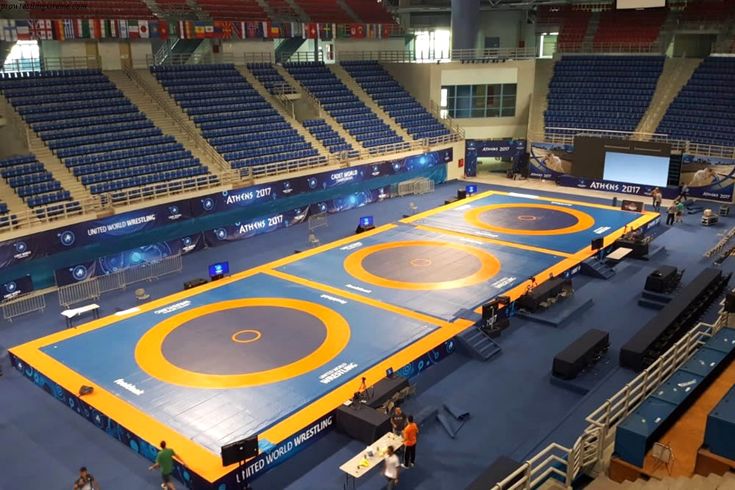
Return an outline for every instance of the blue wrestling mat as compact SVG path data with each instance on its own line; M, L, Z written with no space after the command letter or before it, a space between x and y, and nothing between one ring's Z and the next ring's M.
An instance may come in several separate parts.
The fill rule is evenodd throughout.
M528 249L505 246L486 239L432 231L410 226L388 226L382 232L365 237L356 236L353 241L336 247L324 249L305 258L296 258L275 270L322 284L352 292L450 321L462 316L464 310L473 309L491 298L502 294L533 276L541 274L565 259L565 254L551 254Z
M452 231L474 236L491 238L513 243L528 245L569 253L575 253L590 246L592 240L609 234L626 226L630 226L641 217L640 213L624 211L601 205L568 201L522 194L502 193L492 191L464 201L459 201L448 207L440 208L405 219L404 222Z

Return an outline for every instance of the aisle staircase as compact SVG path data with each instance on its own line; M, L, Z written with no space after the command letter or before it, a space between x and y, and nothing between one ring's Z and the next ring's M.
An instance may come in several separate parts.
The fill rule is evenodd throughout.
M581 263L581 271L583 274L588 276L606 280L612 278L615 274L615 270L606 265L603 261L595 257L591 257Z
M325 157L329 157L330 153L326 147L318 140L290 113L284 107L246 67L242 66L236 66L237 70L247 81L265 100L271 104L275 109L299 134Z
M398 135L406 142L410 142L414 141L410 134L404 129L371 98L347 72L339 64L332 64L328 66L332 73L372 111Z
M585 490L735 490L735 473L727 473L723 475L711 474L706 477L699 475L695 475L690 478L674 478L668 477L660 480L656 479L631 481L626 481L621 483L617 483L611 480L606 476L601 476L585 487Z
M485 362L501 352L500 346L495 342L481 329L473 326L460 333L456 337L461 349L469 356Z
M664 64L663 70L658 80L654 94L646 112L636 128L636 132L644 133L644 135L639 135L637 139L648 140L652 137L645 135L645 133L654 133L662 120L668 108L678 93L691 77L694 71L702 60L697 59L677 58L667 58Z
M537 59L535 63L534 90L531 100L529 124L528 134L537 137L543 136L545 124L544 123L544 114L548 105L549 84L554 73L555 60L551 59Z
M318 101L308 94L308 92L289 72L280 65L274 65L275 69L287 83L298 91L302 96L311 101L316 107L316 109L319 114L319 118L323 119L326 123L350 145L357 150L362 151L366 151L364 147L351 135L326 111L320 108Z
M54 179L58 180L64 189L70 192L72 201L88 201L92 199L92 195L86 187L78 180L73 175L66 167L62 161L57 157L40 137L38 137L29 127L29 151L35 155L38 161L42 163L48 172L52 174Z
M6 226L7 222L4 218L9 215L15 215L26 212L30 209L26 204L16 193L10 186L4 178L0 178L0 202L4 203L7 208L7 213L3 213L0 219L0 225Z

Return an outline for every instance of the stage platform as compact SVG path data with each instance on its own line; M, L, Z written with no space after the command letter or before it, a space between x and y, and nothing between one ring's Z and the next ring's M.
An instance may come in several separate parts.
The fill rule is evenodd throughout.
M642 227L658 218L658 214L640 214L580 203L551 201L590 216L591 224L578 213L574 224L561 210L550 212L544 199L491 192L313 249L80 326L10 349L14 365L36 384L150 460L160 439L168 441L187 466L177 465L177 476L191 488L235 489L240 472L236 466L222 467L219 454L220 446L257 433L264 454L246 466L250 479L262 474L331 428L333 411L354 394L363 375L371 386L383 378L388 367L397 371L451 339L474 323L463 314L501 293L515 299L525 292L531 275L541 284L549 275L571 274L580 262L593 254L588 242L598 235L610 243L623 233L623 226ZM524 204L514 223L507 211L479 211L475 218L493 224L495 214L505 229L532 227L536 234L483 235L467 212L502 203ZM80 398L76 395L82 384L95 388L93 393Z

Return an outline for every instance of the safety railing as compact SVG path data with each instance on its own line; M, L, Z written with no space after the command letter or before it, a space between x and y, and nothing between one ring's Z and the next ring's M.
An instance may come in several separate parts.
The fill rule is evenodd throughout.
M624 139L628 140L632 139L667 143L671 145L672 150L693 155L735 159L735 147L694 143L689 141L669 138L667 134L657 133L633 132L594 129L547 127L544 133L529 133L529 141L565 145L573 145L575 136L592 136Z
M709 249L704 253L704 257L708 258L723 251L724 249L732 238L735 237L735 227L733 227L725 233L715 246Z
M244 53L242 60L245 65L252 63L269 63L271 64L275 62L275 54L272 52L256 52L252 53Z
M45 296L45 292L34 292L16 297L2 302L0 305L4 319L10 321L17 317L37 311L42 311L46 308Z
M41 60L41 69L45 71L48 70L84 69L99 69L101 65L99 56L67 57L48 57L44 56Z
M575 53L579 54L600 53L640 54L663 54L665 50L664 46L657 42L650 43L632 42L587 42L561 42L557 43L556 52L566 54Z
M14 129L19 141L24 148L30 148L30 127L25 122L15 109L5 97L4 95L0 94L0 110L2 110L2 114L7 118L8 126Z
M675 371L680 368L705 341L727 324L727 313L721 312L716 322L712 325L701 323L694 327L675 344L639 375L594 411L585 419L589 424L570 449L554 443L549 445L500 482L493 486L491 490L529 490L538 487L551 477L560 481L569 488L580 474L591 470L603 461L606 448L614 442L615 428L648 396Z
M289 63L294 62L325 62L325 57L324 52L320 51L316 53L309 51L298 51L290 55L288 61Z
M430 104L429 110L432 115L453 133L459 134L464 139L464 130L455 119L452 118L448 115L448 111L443 111L439 105L432 100Z
M63 286L58 288L58 299L60 305L67 308L72 305L99 299L105 293L124 289L129 285L152 280L174 273L181 272L183 265L181 253L161 259L162 260L124 269L119 271Z
M180 197L181 195L205 190L210 190L221 187L225 184L217 175L209 174L173 180L126 189L109 194L110 204L116 207L126 206L163 198L174 196ZM233 175L233 172L229 172L228 175Z
M103 195L95 197L87 198L77 201L61 202L44 206L40 206L20 211L14 210L13 212L0 216L0 233L20 230L24 230L53 222L98 212L112 206Z

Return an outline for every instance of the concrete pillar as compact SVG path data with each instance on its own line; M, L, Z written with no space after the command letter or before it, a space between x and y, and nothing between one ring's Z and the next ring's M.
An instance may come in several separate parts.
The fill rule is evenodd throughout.
M451 20L452 42L452 49L475 49L477 45L477 39L479 30L480 10L480 0L451 0Z

